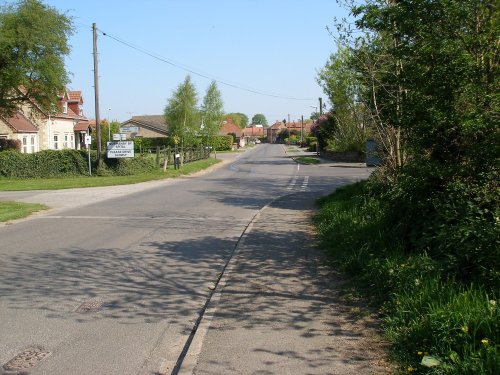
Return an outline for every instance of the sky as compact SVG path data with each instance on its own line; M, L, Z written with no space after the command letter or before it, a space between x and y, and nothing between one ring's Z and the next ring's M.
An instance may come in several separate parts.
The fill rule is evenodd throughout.
M348 11L339 7L335 0L89 0L83 1L43 0L44 3L74 18L75 32L70 39L72 50L66 61L66 68L71 74L70 90L81 90L84 98L84 114L89 118L95 118L94 100L92 23L96 24L98 31L97 45L99 61L98 69L99 77L100 118L123 122L133 116L163 114L164 109L173 93L189 73L196 87L200 106L210 82L215 79L222 96L225 113L240 112L251 118L258 113L264 114L269 124L286 119L299 120L301 116L308 118L318 105L318 97L327 98L316 81L318 70L322 68L335 48L335 41L326 28L334 29L334 19L345 17Z

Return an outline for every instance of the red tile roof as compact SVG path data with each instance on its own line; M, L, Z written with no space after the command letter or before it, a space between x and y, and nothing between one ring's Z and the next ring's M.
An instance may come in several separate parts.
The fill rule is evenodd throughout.
M219 134L224 135L226 135L230 133L233 133L238 137L242 136L243 132L241 128L240 128L236 125L234 123L231 119L226 119L225 121L224 119L222 126L219 131Z
M5 119L8 125L13 128L16 133L37 133L38 130L33 123L20 112L17 112L11 116Z
M258 137L263 136L266 134L266 130L262 127L251 126L244 129L243 130L244 135L247 136L251 136Z
M74 131L77 132L87 131L90 126L90 125L89 121L85 120L84 121L80 121L76 123L74 127Z
M74 102L79 102L83 103L82 91L68 91L69 101Z

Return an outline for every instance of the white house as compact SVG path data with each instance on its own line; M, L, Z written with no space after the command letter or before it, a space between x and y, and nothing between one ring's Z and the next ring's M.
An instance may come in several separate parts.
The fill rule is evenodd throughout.
M10 116L0 116L0 138L13 139L19 139L22 143L22 153L31 153L48 149L58 150L65 149L81 149L85 147L84 143L85 135L91 130L89 121L83 114L83 99L81 91L66 91L59 96L57 104L51 113L46 113L33 101L29 101L23 104L16 113Z

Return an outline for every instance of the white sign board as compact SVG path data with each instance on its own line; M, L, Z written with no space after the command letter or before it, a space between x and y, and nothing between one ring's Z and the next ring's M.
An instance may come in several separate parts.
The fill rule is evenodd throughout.
M85 145L90 145L91 143L91 137L90 135L86 135L85 138Z
M121 134L115 134L117 133L113 134L113 141L120 141L121 139Z
M107 142L107 158L121 158L134 157L134 141L118 141L116 142Z

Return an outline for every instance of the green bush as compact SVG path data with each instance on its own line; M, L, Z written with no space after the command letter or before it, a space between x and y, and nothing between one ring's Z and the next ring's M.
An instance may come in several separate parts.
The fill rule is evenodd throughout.
M82 151L70 150L45 150L32 154L23 154L12 151L8 151L0 153L0 176L4 177L25 178L46 178L66 176L74 176L88 173L88 165L86 159L86 153Z
M218 136L214 138L214 142L213 147L214 147L216 151L228 151L232 150L234 139L232 135L226 135L224 136Z
M48 178L69 176L88 175L88 156L85 151L69 150L45 150L32 154L24 154L14 151L6 151L0 153L0 176L8 178ZM110 159L104 158L104 163L96 170L95 160L97 155L95 151L91 153L93 173L103 176L118 175L129 175L145 173L152 171L156 169L155 160L149 157L136 156L135 158L122 158Z
M427 374L500 374L500 320L497 282L499 270L498 266L496 229L490 224L490 212L494 206L485 195L491 197L491 189L473 193L477 200L455 201L456 197L449 191L445 196L430 197L430 205L437 205L434 211L421 212L422 218L414 225L422 230L420 237L401 236L402 227L387 224L393 222L395 209L388 201L387 187L372 177L369 181L352 185L320 200L321 208L314 220L323 245L329 252L334 263L350 277L352 283L380 309L386 336L392 344L394 356L403 367ZM471 194L471 189L459 190L464 194ZM430 241L431 235L425 231L432 231L435 240ZM442 226L436 224L436 217L440 218ZM415 202L422 209L426 207L423 203Z
M0 138L0 151L14 150L20 152L22 147L22 143L20 140Z
M130 175L145 173L150 172L156 169L155 159L147 156L137 156L133 158L110 158L104 160L104 165L98 172L98 174L103 175L115 175L119 176Z

